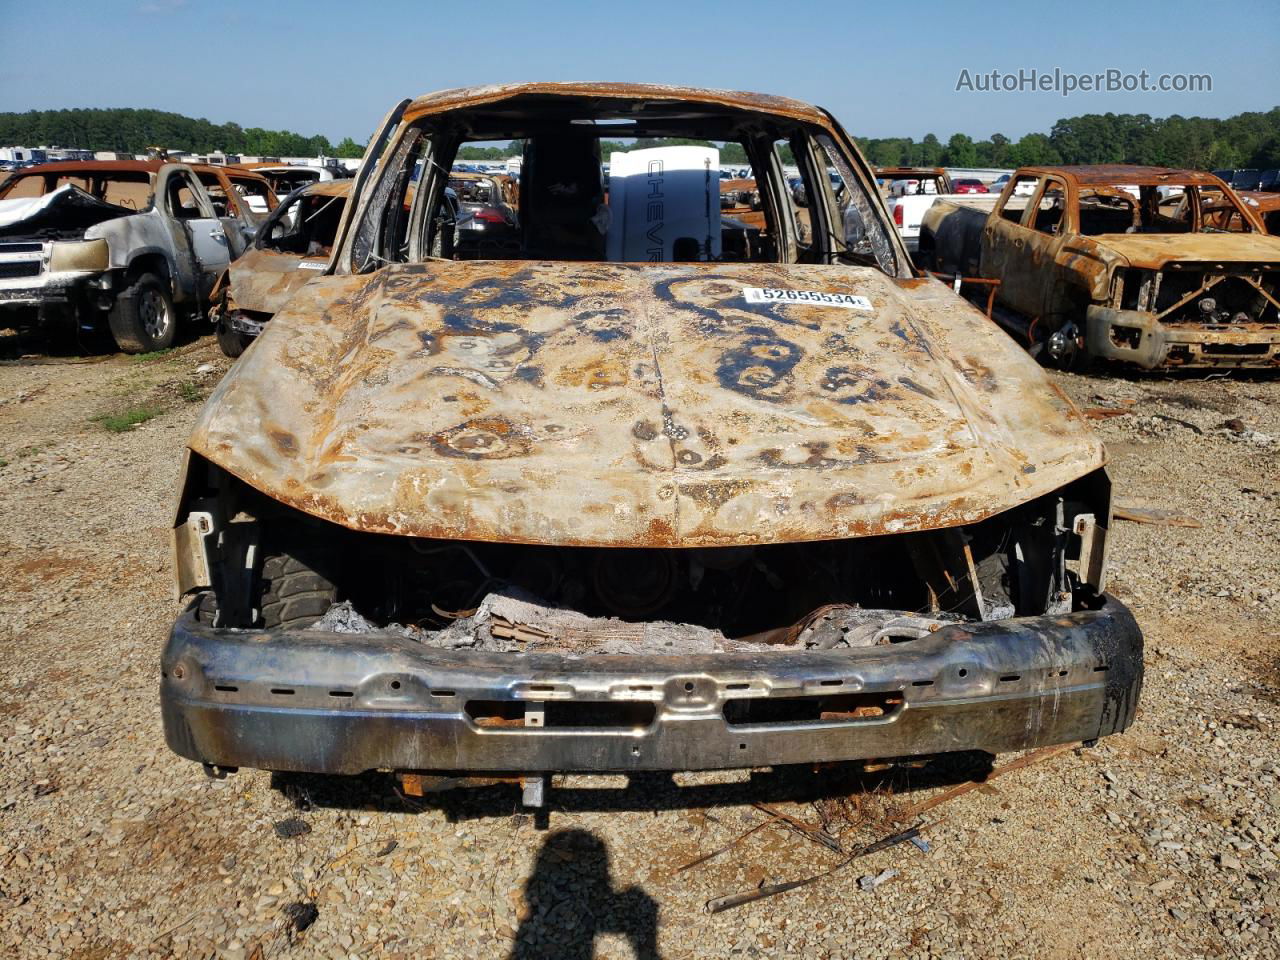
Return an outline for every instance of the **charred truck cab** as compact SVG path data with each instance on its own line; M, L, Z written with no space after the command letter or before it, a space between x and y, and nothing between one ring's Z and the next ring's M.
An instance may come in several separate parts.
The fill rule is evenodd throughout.
M165 736L174 752L207 765L340 774L390 770L420 791L432 776L523 777L535 803L547 773L708 769L1017 749L1111 735L1132 722L1142 680L1142 636L1127 609L1104 591L1111 500L1102 447L1076 409L1019 347L940 282L914 274L864 160L829 114L786 98L644 85L532 84L448 91L399 104L376 135L355 180L328 272L302 287L217 388L190 439L173 536L179 594L192 597L162 655ZM607 195L601 177L600 136L737 141L750 157L764 224L746 245L722 237L715 159L675 153L664 167L665 252L628 263L605 252L646 248L609 231L638 229L619 170L648 170L650 158L614 159ZM439 243L433 216L460 143L501 138L525 141L517 243L478 254ZM808 202L798 209L782 169L782 144L799 162Z

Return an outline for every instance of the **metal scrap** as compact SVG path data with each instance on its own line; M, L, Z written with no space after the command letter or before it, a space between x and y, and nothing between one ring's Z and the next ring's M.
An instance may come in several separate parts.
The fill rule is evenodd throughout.
M684 864L676 869L677 873L686 871L726 852L744 839L779 819L778 815L770 815L768 818L752 826L722 846L712 851Z
M1167 510L1155 508L1145 508L1133 506L1117 505L1113 509L1113 516L1117 519L1138 523L1145 524L1198 528L1202 527L1202 523L1194 518Z
M718 897L707 901L706 909L710 913L717 913L806 886L832 875L857 859L914 839L925 827L913 827L857 849L846 858L826 870L802 879L767 885L749 892Z
M783 822L791 829L803 837L820 844L837 853L842 852L839 840L826 832L820 825L808 823L793 817L765 803L758 801L752 804L758 809Z
M870 891L899 875L900 871L894 868L888 868L878 874L874 875L867 875L859 878L859 888L864 891Z
M1008 763L994 769L981 781L972 781L953 787L934 797L905 809L897 814L895 819L902 820L913 819L928 811L970 792L984 788L992 780L1080 747L1081 743L1077 742L1046 747L1034 750Z
M926 619L897 611L869 610L846 606L821 608L794 626L738 639L727 638L721 631L697 625L660 621L632 622L610 617L594 617L541 603L516 588L504 588L487 594L477 608L463 613L439 631L394 622L381 627L364 617L348 600L333 605L310 629L345 634L382 632L399 634L430 647L511 653L533 650L569 653L595 652L624 654L745 652L794 645L807 650L870 646L889 642L888 637L922 637L960 619L944 613ZM825 629L813 629L820 619Z

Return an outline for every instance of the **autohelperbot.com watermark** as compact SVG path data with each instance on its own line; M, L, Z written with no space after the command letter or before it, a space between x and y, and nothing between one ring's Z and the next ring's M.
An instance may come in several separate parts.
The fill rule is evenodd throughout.
M1154 73L1145 69L1135 72L1114 68L1088 73L1070 72L1056 67L1051 70L1020 68L1015 71L972 71L963 67L954 86L957 92L1002 93L1051 92L1066 97L1079 92L1149 92L1158 93L1173 92L1206 93L1213 90L1213 76L1206 73Z

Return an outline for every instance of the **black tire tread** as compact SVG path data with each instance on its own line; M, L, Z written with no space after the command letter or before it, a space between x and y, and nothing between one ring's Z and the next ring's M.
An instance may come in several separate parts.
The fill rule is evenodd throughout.
M147 352L172 346L177 336L177 315L174 311L174 322L167 337L163 341L154 342L143 333L136 307L136 293L142 286L151 285L158 287L168 303L170 310L175 311L171 295L166 283L154 273L144 272L134 278L131 284L118 297L108 313L108 324L118 347L122 352L134 354Z
M310 625L322 616L336 600L336 586L325 576L317 572L300 557L288 553L268 555L263 561L261 575L262 592L259 604L260 619L264 628L300 629Z
M216 329L216 339L222 353L228 358L235 359L241 356L252 342L254 338L230 329L225 320L219 320Z

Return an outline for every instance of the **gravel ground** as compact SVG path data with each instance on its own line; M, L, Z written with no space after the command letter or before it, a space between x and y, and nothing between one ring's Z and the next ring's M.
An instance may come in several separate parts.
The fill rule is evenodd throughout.
M722 957L1280 957L1280 750L1280 383L1268 379L1059 378L1082 405L1130 411L1097 423L1111 449L1118 502L1196 518L1201 527L1117 524L1112 553L1115 592L1133 607L1147 635L1147 680L1137 724L1091 750L1065 751L930 811L929 853L906 844L870 856L811 886L718 915L704 912L708 898L810 874L839 862L839 856L773 821L721 855L684 872L676 869L767 819L752 801L764 801L802 820L828 819L849 848L891 832L890 816L973 774L964 757L937 768L851 782L819 773L557 780L546 816L522 813L515 788L489 787L424 803L399 797L386 779L283 778L249 770L217 782L164 748L157 709L158 651L178 605L170 596L167 531L180 450L197 408L227 365L207 339L160 358L0 363L0 809L0 955L20 957ZM96 417L144 411L155 415L134 429L110 433ZM856 882L890 867L900 874L870 891Z

